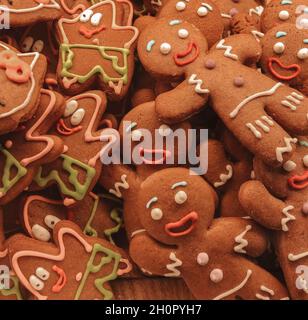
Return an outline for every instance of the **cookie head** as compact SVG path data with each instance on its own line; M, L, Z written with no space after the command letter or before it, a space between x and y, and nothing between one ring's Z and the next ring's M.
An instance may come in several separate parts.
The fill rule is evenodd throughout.
M185 21L174 19L174 20L163 18L158 20L153 24L148 25L141 33L138 43L138 53L141 61L146 70L156 77L167 77L178 78L185 72L185 68L198 60L200 53L205 53L208 49L207 42L203 35L196 27Z
M284 24L273 28L266 34L262 40L262 55L261 62L263 70L277 81L286 81L294 85L308 78L308 29L297 29L295 25L291 24Z
M296 150L290 159L285 162L281 168L272 168L266 165L258 159L254 159L254 167L257 178L260 178L267 188L272 191L275 195L283 198L287 197L291 193L298 192L304 190L308 187L308 143L306 147L305 145L298 146ZM300 139L300 144L304 143Z
M142 161L142 164L153 166L163 164L172 159L172 163L178 163L178 158L179 156L177 140L173 140L174 144L170 144L168 138L171 142L172 135L177 129L181 129L181 133L185 134L183 138L188 137L187 131L190 127L190 123L186 122L179 123L171 126L166 124L159 119L155 111L155 102L149 102L140 105L134 108L124 116L123 120L120 125L119 131L123 142L123 131L130 140L133 152L137 152ZM127 121L127 126L124 128L125 121ZM187 154L183 154L184 160ZM134 161L134 156L131 157ZM162 145L159 144L161 140Z
M215 196L214 192L208 184L199 176L190 175L190 171L183 168L173 168L161 170L148 177L142 184L138 194L137 209L141 223L150 235L159 241L166 244L176 244L198 236L208 228L213 218L215 207Z

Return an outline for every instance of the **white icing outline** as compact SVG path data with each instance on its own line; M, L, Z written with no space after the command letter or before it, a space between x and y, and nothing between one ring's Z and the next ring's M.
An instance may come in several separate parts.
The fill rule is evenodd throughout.
M1 6L0 4L0 10L5 11L3 12L18 13L16 14L23 13L34 12L39 10L43 8L52 9L56 9L60 10L61 8L59 4L54 0L51 0L52 4L47 4L39 3L37 6L29 8L19 9L10 8L6 6Z

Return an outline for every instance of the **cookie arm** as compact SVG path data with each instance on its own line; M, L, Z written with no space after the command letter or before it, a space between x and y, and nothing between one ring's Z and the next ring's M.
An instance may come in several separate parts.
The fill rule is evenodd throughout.
M215 220L209 232L209 239L210 243L214 243L218 246L217 250L231 253L246 254L252 257L257 257L263 254L266 250L268 246L268 239L265 230L251 219L247 219L236 217L228 217L226 218L220 218Z
M164 246L156 241L152 238L145 232L138 234L131 239L129 251L130 256L133 260L138 266L145 274L152 275L170 277L180 277L180 271L179 269L182 263L177 257L176 249Z
M207 89L200 84L202 84L202 80L199 81L191 75L188 79L184 81L172 90L159 95L156 99L156 111L158 114L160 119L167 123L176 123L186 119L187 118L200 111L207 101L208 99L209 93ZM205 90L204 93L200 93L200 90Z
M239 193L239 199L242 206L248 215L267 228L271 229L280 230L282 229L287 231L288 228L287 223L288 220L285 220L292 209L291 206L287 206L285 202L274 197L270 194L262 183L258 181L248 181L241 186Z

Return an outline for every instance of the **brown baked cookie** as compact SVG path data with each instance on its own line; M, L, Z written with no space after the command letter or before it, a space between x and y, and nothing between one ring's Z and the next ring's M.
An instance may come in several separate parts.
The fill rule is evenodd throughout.
M221 218L213 220L215 208L215 194L213 190L200 176L192 175L189 170L182 168L172 168L159 171L150 176L142 183L135 206L135 211L145 229L157 242L150 241L137 237L132 240L130 250L131 257L139 266L151 273L161 274L167 277L182 277L196 299L243 299L253 300L287 299L287 291L277 279L246 257L256 257L262 254L267 248L267 240L265 231L252 221L239 218Z
M186 78L179 85L172 90L159 95L155 100L158 117L167 123L175 123L187 118L201 110L209 99L215 112L245 148L271 165L276 166L283 164L285 158L291 154L296 140L287 133L306 135L308 128L307 124L308 100L301 93L263 75L250 66L254 66L261 56L261 48L258 42L250 35L235 35L222 40L206 54L207 48L205 39L201 33L187 22L176 22L161 18L155 25L150 25L141 33L138 43L138 52L140 60L147 71L153 76L168 79L175 79ZM284 105L289 97L295 98L299 101L295 111ZM186 38L180 37L185 32Z
M284 23L275 27L268 31L262 41L262 51L261 64L263 72L275 80L283 82L300 91L307 96L308 94L308 29L299 29L293 24ZM294 96L291 100L287 99L284 103L285 106L295 110L299 100Z
M23 201L22 208L20 213L24 228L29 235L34 238L41 241L50 241L52 236L52 231L57 223L62 220L69 220L75 223L82 229L84 234L88 236L103 238L113 243L113 237L120 229L122 225L121 213L121 204L107 198L103 195L97 195L93 193L89 193L82 201L72 208L65 207L62 200L56 200L37 194L26 196Z
M296 24L298 28L307 28L308 25L307 20L308 16L307 11L307 4L305 0L271 0L265 7L264 11L261 18L261 31L265 33L274 27L275 27L284 23Z
M103 116L106 109L106 97L104 93L100 91L89 91L66 100L65 109L62 116L49 132L52 134L57 135L63 140L64 146L64 152L53 163L40 167L34 179L33 188L37 187L43 189L55 184L58 188L62 197L64 198L64 204L68 206L72 205L81 200L92 190L100 176L102 164L99 158L101 150L105 143L99 140L103 130L101 127L105 126Z
M37 53L20 53L14 48L0 41L0 77L1 81L0 92L0 104L1 108L0 115L0 134L2 134L15 130L18 126L20 122L24 122L32 117L38 105L41 86L42 86L47 66L46 60L44 56Z
M24 26L39 22L54 20L59 19L61 15L61 8L57 1L58 0L2 0L0 4L0 12L8 13L9 17L9 21L10 27Z
M62 221L57 223L53 230L53 237L55 244L43 242L20 235L15 235L8 241L10 260L14 271L24 286L32 294L32 299L45 300L77 300L112 299L113 295L109 282L131 271L132 267L125 254L122 250L105 240L98 238L85 236L79 228L73 223L69 221Z
M64 145L61 138L55 135L46 134L52 126L62 115L64 108L64 102L63 97L59 94L48 90L42 89L38 108L32 119L23 123L12 133L7 134L0 137L1 146L0 151L2 155L0 159L0 166L2 174L0 193L0 205L5 204L17 197L21 192L31 184L32 180L40 166L53 161L63 152Z
M307 202L308 153L307 145L307 141L300 140L300 145L290 159L284 164L283 168L278 169L274 169L267 166L259 159L255 159L254 166L256 177L259 181L251 181L244 183L240 190L239 198L243 207L251 217L267 228L275 231L275 250L290 294L293 299L308 300L308 294L307 278L308 264Z
M125 0L117 1L105 0L90 7L77 16L71 19L63 18L58 21L58 31L60 44L60 50L58 68L58 80L63 90L70 95L77 94L85 91L93 84L97 82L100 88L113 100L120 100L126 94L130 84L134 69L134 50L138 33L138 29L132 26L133 9L131 3ZM129 6L129 14L127 17L121 3L124 2ZM123 13L120 25L116 18L119 9Z

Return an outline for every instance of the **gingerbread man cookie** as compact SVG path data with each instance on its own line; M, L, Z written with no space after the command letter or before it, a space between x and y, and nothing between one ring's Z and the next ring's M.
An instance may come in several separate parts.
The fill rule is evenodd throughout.
M154 25L150 25L141 33L138 43L138 49L139 57L146 70L154 77L179 79L184 76L185 80L172 90L159 95L155 100L158 117L167 123L174 123L182 120L200 111L210 99L213 108L226 126L245 147L268 163L275 166L281 165L294 148L296 139L287 134L307 134L307 127L308 100L303 94L263 75L256 70L247 66L255 65L261 55L261 47L252 35L235 35L221 41L206 55L207 45L202 34L186 21L161 19ZM157 35L157 28L163 31Z
M53 235L56 244L43 242L20 235L10 238L8 245L11 264L14 271L24 286L31 294L33 299L44 300L76 300L113 299L113 294L109 282L131 271L132 267L122 250L105 240L98 238L85 236L79 228L73 223L69 221L61 221L54 226Z
M250 260L245 256L256 257L266 251L267 241L264 231L253 221L240 218L221 218L213 220L215 208L215 199L214 192L208 184L199 176L191 175L189 170L182 168L172 168L159 171L150 176L142 183L135 206L135 210L142 224L146 230L157 242L150 242L137 237L131 241L130 256L137 264L150 272L163 275L167 277L182 277L196 299L211 299L215 300L228 299L259 299L263 300L278 299L287 299L287 293L284 287L273 276Z

